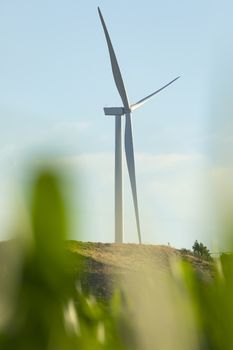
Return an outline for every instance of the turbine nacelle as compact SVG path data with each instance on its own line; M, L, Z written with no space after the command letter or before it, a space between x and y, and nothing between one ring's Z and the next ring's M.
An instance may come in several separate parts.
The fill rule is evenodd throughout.
M108 107L104 108L104 111L105 115L110 116L120 116L131 113L131 109L129 109L122 107Z

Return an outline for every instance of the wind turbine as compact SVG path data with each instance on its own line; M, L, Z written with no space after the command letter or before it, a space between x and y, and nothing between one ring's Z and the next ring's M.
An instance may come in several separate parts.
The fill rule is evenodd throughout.
M98 11L106 39L110 57L112 71L115 83L123 104L123 107L116 107L104 108L104 114L110 116L115 116L115 242L122 243L123 241L123 207L122 184L122 121L121 117L125 114L125 136L124 134L126 160L130 181L133 199L136 221L139 242L141 245L141 231L140 226L137 193L135 169L134 152L132 130L131 112L142 106L145 102L151 98L156 94L177 80L179 76L151 94L131 105L129 101L120 70L114 50L111 41L106 25L99 7L98 6Z

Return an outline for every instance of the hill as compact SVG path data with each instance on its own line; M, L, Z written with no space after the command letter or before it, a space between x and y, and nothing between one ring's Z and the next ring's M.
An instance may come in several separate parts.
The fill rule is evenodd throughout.
M203 260L190 254L184 254L182 250L179 250L169 246L155 245L149 245L106 243L99 243L71 241L66 241L66 248L71 258L72 263L69 272L73 274L79 274L82 287L86 292L90 292L99 297L106 297L111 294L112 290L119 280L131 273L143 272L143 270L149 266L151 270L155 269L162 274L166 274L171 272L171 266L170 261L179 258L190 262L201 280L208 282L213 278L213 266L211 262Z

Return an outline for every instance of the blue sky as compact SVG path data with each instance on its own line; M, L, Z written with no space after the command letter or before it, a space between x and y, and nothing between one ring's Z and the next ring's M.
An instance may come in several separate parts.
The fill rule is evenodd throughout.
M72 237L78 238L75 224L77 213L81 213L83 240L112 242L114 238L114 171L113 167L114 137L114 119L103 115L103 106L119 106L121 102L113 81L105 39L97 12L97 6L101 7L119 62L131 103L135 102L180 74L181 79L165 90L133 115L133 121L139 201L143 240L148 243L171 244L178 247L190 247L195 239L202 239L210 245L215 240L216 230L215 224L205 214L210 211L209 185L215 175L222 171L222 156L216 157L217 152L214 146L221 150L225 124L229 111L222 117L224 85L231 84L232 70L230 45L233 33L232 16L233 6L231 1L150 1L73 1L9 1L0 2L0 124L0 219L3 225L0 237L5 238L5 227L9 227L9 218L12 214L12 203L29 159L35 161L42 158L47 153L54 155L54 162L67 171L73 191L71 196L72 206L71 215L73 224ZM125 241L137 242L136 230L128 179L125 172ZM216 89L220 83L223 90Z

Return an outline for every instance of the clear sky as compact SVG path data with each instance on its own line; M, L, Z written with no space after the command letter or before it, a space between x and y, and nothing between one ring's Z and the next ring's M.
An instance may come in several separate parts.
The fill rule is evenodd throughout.
M171 0L159 1L150 0L138 1L50 0L33 1L29 0L9 0L0 2L0 215L2 229L0 238L5 238L5 228L12 214L12 203L15 191L29 159L36 160L49 152L54 154L54 161L67 171L73 189L71 197L72 204L71 216L74 223L77 217L81 217L83 240L113 242L114 235L114 119L103 115L103 106L122 106L112 76L105 39L97 12L97 5L101 8L116 52L131 102L135 102L181 74L182 78L165 90L133 115L133 121L139 204L143 241L149 243L169 244L179 247L190 247L195 239L200 239L209 244L214 240L216 227L208 215L212 198L208 189L214 175L222 170L221 158L213 157L215 145L222 147L221 129L225 119L218 119L215 106L219 106L219 116L224 100L217 85L232 84L232 66L230 62L233 31L232 19L233 1L175 1ZM131 196L127 175L125 171L125 242L137 242L137 237ZM79 238L74 224L72 238Z

